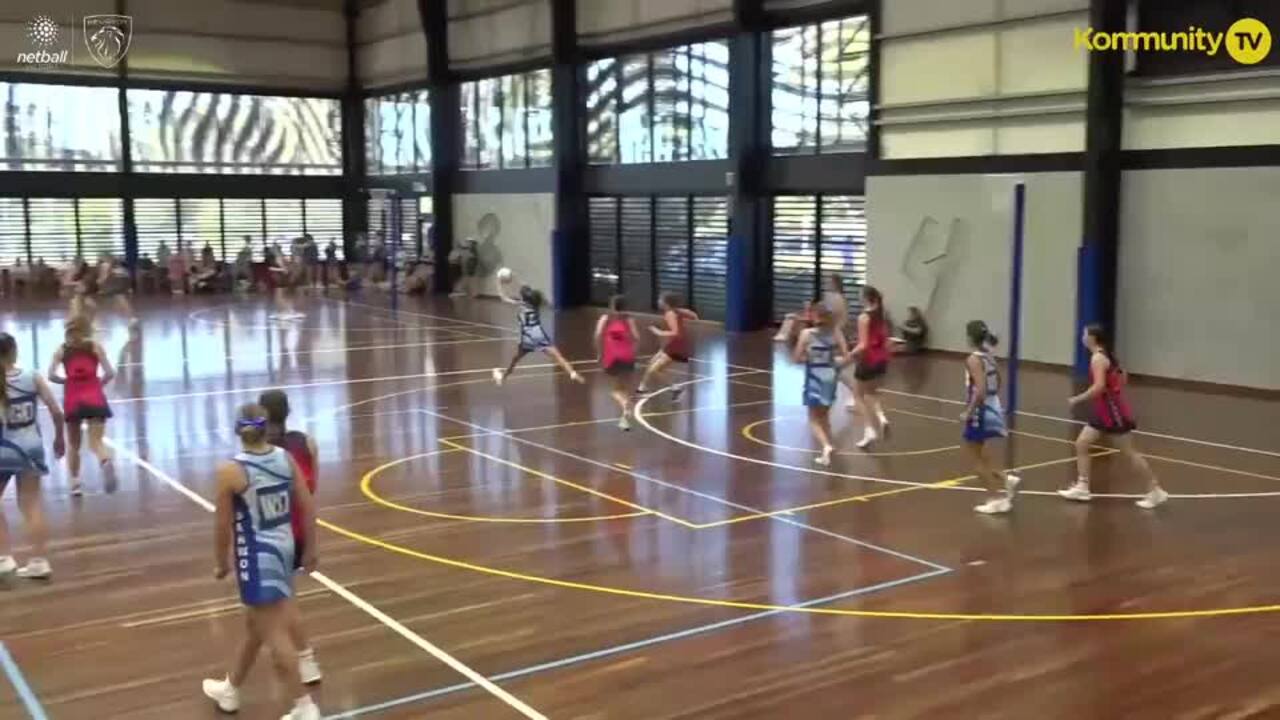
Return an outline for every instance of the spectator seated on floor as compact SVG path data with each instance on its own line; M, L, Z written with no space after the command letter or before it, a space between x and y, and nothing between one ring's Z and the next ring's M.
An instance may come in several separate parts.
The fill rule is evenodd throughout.
M407 294L426 294L430 286L431 268L431 264L424 262L414 262L406 276L400 288L401 292Z
M928 326L923 315L918 307L912 305L908 310L908 318L899 329L899 337L893 339L898 348L898 352L904 354L913 354L921 352L926 348L928 333Z

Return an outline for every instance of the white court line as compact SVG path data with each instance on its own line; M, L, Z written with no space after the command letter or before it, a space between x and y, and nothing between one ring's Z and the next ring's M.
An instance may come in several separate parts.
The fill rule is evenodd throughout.
M435 315L400 309L393 310L390 308L349 300L343 301L334 301L353 306L369 308L389 313L403 314L437 320L449 321L471 326L502 330L509 333L513 332L509 326L502 326L494 324L471 321L453 317Z
M1134 430L1133 434L1198 445L1280 458L1280 452L1216 442L1182 436L1139 430ZM880 392L906 397L929 400L962 406L966 403L954 399L892 390L882 388ZM1074 419L1057 416L1033 413L1019 410L1016 414L1041 419L1060 422L1082 427L1086 423ZM775 371L733 364L728 362L720 363L694 358L690 358L695 362L706 364L722 364L727 368L739 370L754 370L772 375ZM1230 497L1244 497L1244 495L1234 496Z
M531 720L548 720L545 716L453 657L329 577L317 571L309 574L312 578L327 588L433 657L445 664ZM126 449L118 447L108 439L106 443L169 486L187 497L208 512L214 512L215 506L206 499L180 483L153 465Z
M222 305L217 307L200 309L188 313L188 321L221 328L229 328L233 330L304 330L331 329L327 326L308 326L295 321L277 320L274 324L246 323L202 318L204 314L221 310L229 310L236 305ZM395 323L399 327L417 330L448 331L465 335L470 335L454 326L429 326L415 325L392 318L375 318ZM396 332L398 327L360 328L341 328L344 333ZM462 323L460 320L459 325L463 327L469 327L470 323ZM311 316L297 319L301 321Z
M453 340L368 346L344 346L311 350L288 350L282 349L269 353L261 353L224 356L215 360L220 361L231 361L251 358L255 359L270 358L287 355L291 356L323 354L410 348L418 348L467 344L476 344L490 342L508 342L511 338L482 338L478 336L470 336L476 339ZM145 367L145 362L118 363L115 367ZM191 360L183 358L182 363L189 364Z
M708 380L708 378L700 378L673 384L643 397L636 403L634 411L636 420L651 433L685 447L739 461L820 476L879 483L908 487L950 491L986 492L985 488L962 485L945 485L843 473L811 467L792 465L733 453L693 443L653 427L643 412L644 407L651 398L679 387L683 387ZM1232 499L1271 497L1280 496L1280 490L1271 492L1235 493L1171 494L1169 498L1184 500ZM1146 494L1093 493L1093 497L1108 499L1142 499ZM1019 495L1058 497L1058 492L1028 490L1020 490ZM725 363L730 368L741 368L757 372L770 372Z
M491 373L493 369L491 365L483 368L466 369L429 373L420 373L404 375L368 378L322 381L289 385L274 385L251 388L196 392L165 395L131 397L127 398L111 398L112 403L120 404L160 400L166 400L257 393L272 389L287 390L340 385L351 385L417 379L422 379L480 373ZM540 363L542 364L521 365L522 368L537 368L560 367L554 363ZM570 365L591 364L599 362L594 359L569 361Z

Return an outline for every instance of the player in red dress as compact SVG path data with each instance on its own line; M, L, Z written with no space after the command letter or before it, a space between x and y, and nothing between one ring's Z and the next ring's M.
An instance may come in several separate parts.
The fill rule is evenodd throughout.
M883 306L883 297L877 289L869 285L863 287L863 310L857 321L857 343L852 352L855 359L854 379L855 411L861 412L865 420L864 436L856 445L861 449L866 449L887 431L889 423L882 407L879 390L888 367L890 354L888 343L889 329Z
M653 334L663 340L663 347L652 359L640 383L639 393L646 393L652 379L660 376L671 363L689 364L692 352L692 344L686 325L686 321L699 319L697 314L691 310L681 307L681 299L673 293L663 293L659 299L659 308L662 312L666 327L654 326L649 329ZM678 386L672 392L672 400L678 400L683 392Z
M1091 499L1090 486L1091 449L1104 435L1109 437L1147 483L1148 493L1135 504L1145 509L1152 509L1166 502L1169 497L1144 458L1135 450L1130 432L1137 428L1135 419L1124 392L1126 375L1115 356L1108 335L1103 327L1095 324L1085 327L1081 341L1091 353L1090 365L1091 385L1083 392L1068 399L1072 406L1089 402L1090 418L1075 442L1077 459L1078 479L1072 486L1058 492L1063 498L1085 503Z
M635 368L636 358L636 345L639 335L634 319L625 312L625 302L622 295L614 295L610 301L608 313L601 315L596 326L595 339L602 369L612 380L611 395L619 405L622 412L618 427L625 431L631 429L629 417L631 410L631 397L629 380Z
M287 421L290 411L287 395L278 389L261 393L257 403L266 410L267 420L266 438L269 443L285 450L294 461L311 496L315 496L317 481L317 449L313 439L303 432L287 429ZM322 680L322 672L303 626L296 600L290 602L289 634L298 654L300 675L303 683L310 685ZM304 557L306 532L303 525L305 518L298 503L290 505L294 510L291 520L295 542L295 570L301 570L300 559Z
M105 487L109 492L114 492L116 481L112 451L104 444L105 424L112 415L105 393L105 387L115 376L115 371L104 348L93 339L93 326L89 314L73 314L65 323L65 343L55 352L47 375L52 382L64 385L64 406L68 445L67 458L72 495L82 495L80 451L82 443L82 425L87 422L90 448L100 463Z

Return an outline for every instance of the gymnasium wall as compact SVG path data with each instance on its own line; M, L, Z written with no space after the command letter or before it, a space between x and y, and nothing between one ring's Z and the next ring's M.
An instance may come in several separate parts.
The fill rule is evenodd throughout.
M1078 152L1084 150L1084 117L1087 83L1087 58L1084 51L1073 48L1074 28L1088 25L1088 0L893 0L884 2L880 50L880 117L883 156L888 159L1063 152Z
M1124 122L1124 148L1137 150L1194 147L1213 147L1264 144L1280 144L1280 75L1272 71L1243 71L1213 75L1152 78L1129 78L1126 90L1126 108Z
M550 303L552 296L551 232L554 226L554 195L550 193L524 194L463 194L454 196L454 243L459 243L469 237L475 237L480 243L481 259L489 276L483 293L497 294L493 273L501 266L512 267L520 281L543 291ZM484 220L490 214L497 220L497 231L486 234L486 229L492 227L492 219Z
M424 82L427 76L427 52L421 17L416 0L387 0L361 10L356 27L357 57L357 71L363 88L372 89L413 82Z
M127 57L131 78L191 81L209 81L335 91L346 85L346 27L340 4L324 9L231 0L204 0L194 3L166 0L128 0L128 12L134 20L134 34Z
M884 293L891 316L900 323L911 304L922 308L930 325L930 346L959 352L968 348L963 326L971 319L984 319L1002 340L1008 339L1013 219L1013 187L1019 179L1028 185L1023 278L1022 358L1064 365L1072 363L1076 286L1075 266L1082 225L1082 178L1078 172L1007 175L876 176L867 179L868 255L869 281Z
M1280 340L1274 315L1280 306L1280 225L1280 168L1233 168L1130 171L1123 176L1118 317L1121 360L1134 372L1183 379L1280 390Z

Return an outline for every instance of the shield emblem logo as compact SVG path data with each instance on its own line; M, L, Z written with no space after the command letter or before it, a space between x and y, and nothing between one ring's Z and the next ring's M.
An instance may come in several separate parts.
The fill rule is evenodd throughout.
M133 21L131 16L105 14L84 16L84 37L87 48L92 58L105 68L112 68L123 59L128 50L131 41Z

